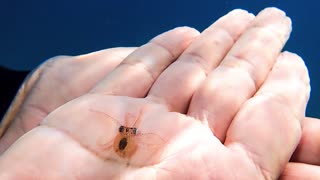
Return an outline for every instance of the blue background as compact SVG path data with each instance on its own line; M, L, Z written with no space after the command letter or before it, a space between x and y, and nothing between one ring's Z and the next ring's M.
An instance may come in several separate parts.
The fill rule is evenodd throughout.
M121 46L140 46L154 36L177 26L191 26L201 31L221 16L236 8L243 8L255 14L266 7L273 6L283 9L293 21L293 31L290 39L285 49L299 54L305 61L308 67L311 78L312 91L306 115L320 118L319 108L320 86L319 76L320 58L317 42L320 42L319 34L320 30L320 13L318 9L320 2L314 1L284 0L243 0L239 1L229 0L199 0L195 1L173 0L152 1L148 0L121 1L93 0L89 1L79 0L57 0L53 1L35 0L24 1L12 0L1 0L0 5L0 64L14 69L32 69L45 60L56 55L75 55L87 53L105 48Z

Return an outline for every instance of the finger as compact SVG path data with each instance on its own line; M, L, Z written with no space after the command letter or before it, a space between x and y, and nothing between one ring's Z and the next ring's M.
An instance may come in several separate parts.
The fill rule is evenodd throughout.
M10 108L7 112L2 121L0 132L0 154L8 147L19 137L31 129L37 126L38 124L45 116L58 107L67 102L88 92L92 87L122 61L126 56L132 52L135 48L112 48L83 55L71 57L72 56L57 56L47 61L34 71L29 78L27 78L19 90ZM48 101L48 93L60 86L56 93L50 93L50 98Z
M253 98L252 98L245 103L235 117L227 132L225 145L230 148L232 153L245 154L255 165L267 179L276 179L285 165L289 160L301 137L301 126L300 121L304 116L305 111L310 91L309 79L307 70L303 61L299 56L286 52L280 56L265 82Z
M315 118L309 118L307 117L303 119L302 124L302 136L296 151L295 151L291 160L295 162L307 163L308 164L320 165L320 133L319 135L320 129L320 120Z
M209 75L205 81L195 93L191 101L188 114L196 118L207 122L215 136L223 142L225 138L225 134L234 116L244 102L254 94L266 77L278 56L291 31L291 23L289 18L280 10L273 8L268 8L259 13L248 29L244 33L234 45L223 60L221 64L213 71Z
M199 33L195 29L184 27L180 28L177 28L159 35L146 44L139 48L130 55L110 74L103 79L97 86L93 88L91 92L113 95L122 95L136 97L144 97L149 90L149 89L162 71L176 59Z
M308 164L298 163L288 163L285 168L280 177L279 180L296 180L309 179L311 180L320 179L320 167L318 166Z
M74 72L72 76L73 80L72 82L70 78L71 87L79 87L72 92L75 94L83 94L90 90L101 80L108 74L117 66L130 54L137 48L133 47L127 48L122 47L120 48L112 48L83 55L77 56L73 58L74 64L76 63L79 64L77 68L76 75ZM82 87L84 86L88 88L81 90L80 86Z
M71 57L61 56L56 57L49 60L39 67L32 75L30 79L36 82L29 87L29 81L26 82L28 90L22 90L25 91L30 91L28 97L24 103L26 107L31 107L38 108L46 113L48 113L65 103L88 92L94 85L117 66L126 56L132 52L135 48L112 48L83 55ZM59 93L51 93L50 96L51 101L48 101L48 93L57 88L58 85L62 85L59 89Z
M171 111L186 112L188 104L192 95L199 85L205 78L207 73L209 73L213 68L217 66L232 46L239 36L246 28L253 18L253 15L243 10L234 10L218 20L204 31L186 50L179 58L177 61L168 67L166 71L162 73L158 80L154 84L147 97L161 103L166 104Z
M64 96L59 98L63 98L68 101L80 96L89 91L100 81L108 74L117 66L130 54L137 48L112 48L91 53L77 56L65 60L65 63L59 63L60 68L58 67L53 70L56 72L48 72L54 74L59 75L59 79L64 79L63 83L65 87L65 89L69 89ZM44 87L55 88L48 85ZM62 104L58 104L59 106Z

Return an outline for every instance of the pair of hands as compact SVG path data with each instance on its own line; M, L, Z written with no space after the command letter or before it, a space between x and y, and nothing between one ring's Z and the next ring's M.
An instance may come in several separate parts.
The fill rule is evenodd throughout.
M255 16L243 10L234 10L221 18L201 33L188 27L177 28L159 35L146 44L138 48L115 48L74 57L56 57L41 65L24 84L17 99L4 120L12 122L0 141L0 149L3 153L0 157L0 177L11 179L106 179L114 178L169 179L278 179L320 178L320 162L316 132L320 127L320 123L315 119L304 117L310 89L308 73L304 63L299 56L288 52L280 53L291 32L291 20L281 11L274 8L267 8ZM113 141L121 134L118 130L120 125L127 127L136 127L139 134L127 137L127 150L137 144L135 151L121 156L116 151L118 147L113 145Z

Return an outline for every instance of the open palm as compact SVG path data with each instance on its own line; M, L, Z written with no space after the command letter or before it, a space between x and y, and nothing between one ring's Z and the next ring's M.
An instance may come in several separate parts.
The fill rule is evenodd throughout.
M299 57L290 53L279 53L289 35L291 28L290 20L281 11L274 9L265 9L256 18L244 11L236 10L223 17L206 30L189 45L192 40L197 34L194 30L187 28L179 28L160 35L128 56L122 63L95 86L87 94L65 104L48 115L39 127L35 128L21 138L0 157L1 177L23 177L31 179L99 179L118 178L147 179L153 178L172 179L192 178L199 179L276 179L288 162L298 143L301 135L300 121L304 116L304 112L310 89L307 71L303 62Z

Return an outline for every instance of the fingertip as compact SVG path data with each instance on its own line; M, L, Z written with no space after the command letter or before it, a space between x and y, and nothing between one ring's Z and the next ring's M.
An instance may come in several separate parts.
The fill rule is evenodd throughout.
M152 39L151 39L150 43L153 43L161 46L168 50L172 56L172 57L176 57L181 54L200 33L195 29L190 27L184 26L182 27L178 27L171 30L165 32L159 35Z
M286 67L292 71L292 72L297 73L295 72L301 73L302 77L303 75L302 79L307 83L311 82L310 81L308 70L307 66L306 66L305 62L302 57L295 53L289 52L290 51L285 51L280 54L278 59L277 62L283 64L283 66L288 66Z
M257 16L258 17L261 19L268 19L270 20L266 22L268 23L270 21L274 22L278 22L278 24L282 24L288 26L288 27L290 26L291 28L292 23L291 18L290 18L286 15L285 11L279 9L275 7L268 7L270 8L266 8L259 12ZM280 21L278 20L283 19Z
M200 35L200 32L196 29L192 27L186 26L180 26L182 27L178 27L172 30L177 31L177 33L186 34L190 35L191 36L196 36Z
M286 15L285 11L282 10L276 7L268 7L264 9L258 13L259 15L262 14L266 14L270 15L275 14L282 16L286 16Z
M255 15L251 13L250 14L247 10L241 9L235 9L231 11L221 19L224 19L226 17L231 17L235 19L240 22L242 21L247 22L249 22L255 18Z
M173 35L177 37L180 37L188 39L192 39L197 36L200 35L200 32L194 28L192 28L187 26L183 26L181 27L177 27L161 34L153 38L151 41L160 41L162 40L164 35L169 35L167 34Z
M233 10L228 13L229 15L238 16L247 16L253 19L255 16L253 13L249 13L247 10L241 9L235 9Z
M295 53L287 51L285 51L281 53L279 57L279 59L291 61L294 61L292 60L305 64L303 59L302 58L302 57Z

